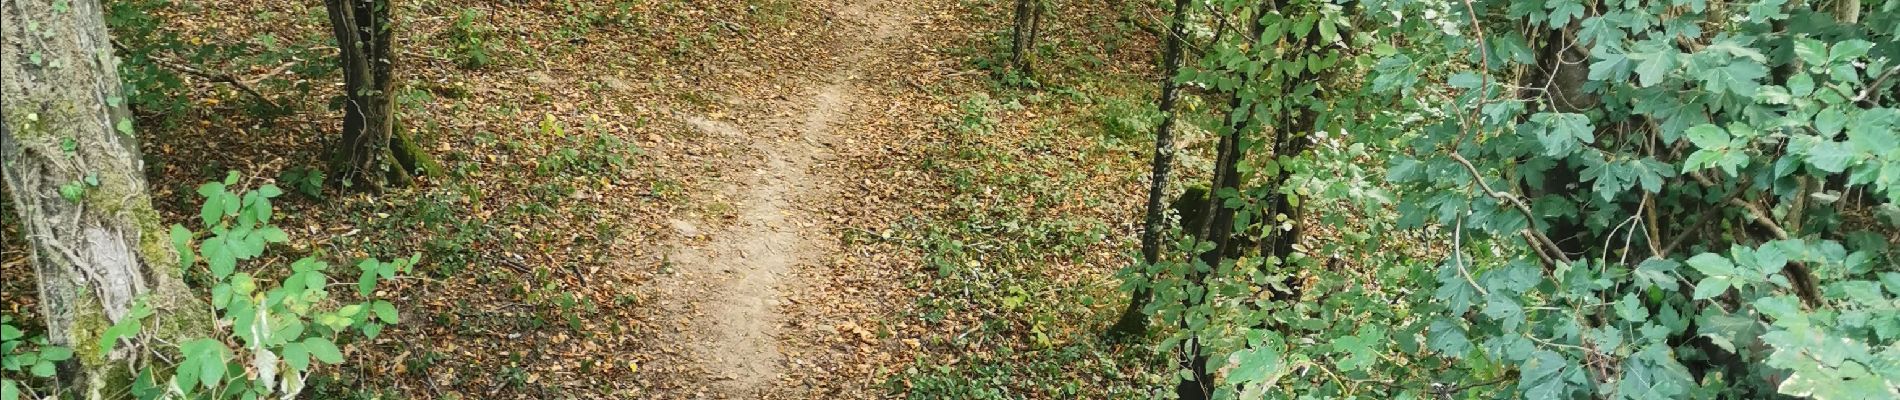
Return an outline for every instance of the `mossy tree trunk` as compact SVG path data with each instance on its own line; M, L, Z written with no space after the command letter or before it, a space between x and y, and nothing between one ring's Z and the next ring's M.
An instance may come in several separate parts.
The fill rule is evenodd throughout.
M0 49L0 92L5 100L0 129L0 160L4 160L4 174L39 284L41 310L51 343L73 347L78 356L62 377L85 398L102 398L118 393L129 385L132 369L160 349L151 343L182 343L184 338L208 336L211 320L208 308L199 303L182 281L182 266L152 205L121 82L98 0L10 0L0 3L0 32L5 39ZM148 330L150 343L128 342L107 353L98 347L101 331L131 314L135 300L146 299L160 328Z
M1026 79L1033 76L1033 69L1035 45L1039 31L1040 20L1045 10L1044 0L1016 0L1015 17L1012 36L1011 59L1011 67L1018 76Z
M387 187L409 185L416 176L436 174L433 160L403 132L399 131L394 108L393 85L394 57L389 0L325 0L335 39L339 44L339 57L344 75L346 96L342 134L331 159L332 183L342 187L372 191L379 191Z

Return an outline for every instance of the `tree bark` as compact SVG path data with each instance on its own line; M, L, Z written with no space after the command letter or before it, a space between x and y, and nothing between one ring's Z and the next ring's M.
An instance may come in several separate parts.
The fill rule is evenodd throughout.
M1151 266L1159 261L1162 232L1166 229L1163 199L1174 155L1173 132L1176 117L1175 106L1178 100L1178 84L1175 80L1182 62L1182 38L1185 34L1187 11L1190 5L1190 0L1176 0L1169 33L1164 40L1158 107L1164 118L1156 128L1155 149L1151 165L1151 178L1147 202L1147 210L1141 238L1142 267ZM1146 332L1148 321L1145 307L1152 298L1152 290L1144 285L1135 289L1130 302L1115 325L1110 330L1110 335L1118 337L1137 336Z
M1025 78L1032 76L1034 44L1037 27L1042 9L1041 0L1017 0L1015 20L1012 34L1011 67L1020 77Z
M1222 262L1233 252L1236 209L1226 205L1221 193L1225 191L1239 191L1240 178L1237 169L1238 162L1243 156L1239 136L1250 128L1257 128L1258 113L1254 112L1255 104L1249 102L1245 93L1249 84L1260 76L1236 70L1244 83L1236 91L1230 103L1227 121L1230 125L1221 135L1216 151L1215 169L1210 181L1206 214L1210 217L1203 225L1195 229L1198 238L1215 244L1212 249L1198 255L1200 261L1209 266L1211 270L1218 271ZM1179 398L1186 400L1211 398L1214 379L1207 367L1208 359L1197 337L1190 337L1183 347L1187 353L1192 377L1177 384L1176 392ZM1261 14L1272 10L1273 0L1264 0L1249 18L1251 42L1259 43L1266 28ZM1200 281L1205 277L1195 273L1191 280Z
M326 0L325 4L339 48L339 57L344 75L346 96L342 134L331 161L333 183L342 187L378 191L390 186L407 186L417 175L435 175L434 163L406 134L397 130L392 92L394 64L390 23L390 2L386 0Z
M95 0L11 0L0 3L0 26L5 40L0 50L0 94L4 95L4 111L0 111L0 159L4 159L4 174L39 283L41 309L51 343L74 348L78 365L66 379L87 398L104 398L126 387L140 358L154 349L145 342L117 346L109 354L98 347L101 331L128 317L136 300L146 300L159 324L146 330L161 343L181 343L183 338L207 336L212 318L183 283L181 264L151 203L137 144L99 1Z

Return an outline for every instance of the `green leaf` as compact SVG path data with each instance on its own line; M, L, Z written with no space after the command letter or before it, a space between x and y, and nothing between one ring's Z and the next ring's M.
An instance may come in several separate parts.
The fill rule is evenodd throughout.
M1231 370L1228 377L1229 381L1236 383L1250 383L1255 385L1270 386L1280 377L1284 375L1286 365L1284 357L1278 349L1269 345L1262 346L1237 352L1230 356L1230 362L1235 363L1236 367Z
M1550 26L1560 27L1568 24L1572 19L1581 20L1585 14L1585 9L1582 3L1576 0L1546 0L1545 7L1550 10L1549 18Z
M364 269L359 279L358 283L359 295L367 297L372 294L377 282L377 270L373 269Z
M221 279L229 275L234 271L238 257L231 245L233 243L224 236L211 237L199 247L214 277Z
M1697 284L1694 290L1692 299L1697 300L1709 299L1720 295L1727 291L1732 285L1730 278L1720 277L1711 277L1703 280Z
M53 377L57 372L56 365L50 361L40 360L38 362L34 363L30 369L30 373L34 376L44 378Z
M226 185L218 182L209 182L199 186L196 191L201 197L208 199L214 199L222 196L226 189Z
M1805 73L1796 73L1788 79L1787 87L1793 97L1806 97L1811 95L1815 87L1815 83L1812 77Z
M1828 56L1827 45L1823 42L1810 38L1797 38L1795 42L1794 52L1801 61L1811 67L1819 67L1828 64Z
M62 198L70 202L79 202L85 194L85 187L79 182L69 182L58 187L58 191Z
M1702 124L1689 128L1685 133L1686 137L1699 148L1710 149L1727 148L1730 139L1728 133L1721 128L1712 124Z
M1464 328L1456 323L1445 319L1440 319L1433 322L1430 327L1427 336L1429 348L1446 356L1454 358L1463 358L1464 353L1469 351L1471 345L1465 334Z
M330 364L338 364L344 361L343 355L333 342L326 338L313 336L305 339L302 343L308 352L318 360Z
M1844 143L1831 141L1821 141L1808 149L1806 161L1816 168L1832 173L1839 173L1844 172L1851 162L1854 156Z
M20 390L15 380L10 379L0 380L0 400L19 400L21 395Z
M1833 48L1828 57L1832 63L1845 63L1866 56L1873 47L1873 43L1869 41L1857 39L1850 39L1834 44Z
M394 324L398 323L399 319L397 311L394 305L388 301L380 300L373 302L371 308L375 315L385 323Z
M1709 70L1703 80L1705 85L1711 92L1718 92L1727 91L1743 98L1753 98L1760 85L1760 80L1768 74L1768 70L1763 64L1748 61L1738 60L1727 65Z
M169 231L169 236L175 250L178 254L180 266L186 268L191 267L195 261L195 253L191 245L192 232L185 228L179 224L173 224Z
M1483 310L1483 314L1502 324L1502 329L1507 332L1515 332L1518 325L1525 321L1523 309L1514 299L1495 293L1486 296L1486 304Z
M1735 275L1735 266L1728 259L1713 253L1701 253L1687 260L1687 264L1707 276L1731 276Z
M283 243L288 241L288 236L286 232L275 226L266 226L257 230L256 233L265 241L269 243Z
M1593 127L1587 117L1581 114L1567 113L1540 113L1532 116L1532 121L1536 122L1545 128L1538 133L1538 140L1546 149L1545 155L1558 158L1566 157L1582 146L1578 143L1594 143Z
M221 193L214 193L213 195L206 198L201 208L200 217L205 227L210 228L218 226L225 214L224 204ZM204 193L204 189L201 186L200 193Z
M1636 322L1647 320L1649 316L1648 310L1634 292L1626 293L1623 298L1616 302L1614 307L1617 315L1627 321Z
M304 344L300 342L292 342L284 345L282 349L282 355L285 361L297 371L309 371L310 354Z
M1673 260L1653 258L1641 263L1633 272L1637 285L1642 288L1658 287L1668 291L1674 291L1679 288L1673 272L1681 265Z
M40 359L50 361L63 361L71 358L73 353L70 348L59 346L44 346L39 349Z
M1815 115L1814 129L1822 134L1825 138L1831 138L1835 135L1841 132L1848 122L1848 115L1843 111L1841 106L1831 106L1822 110Z
M204 387L209 388L217 387L222 381L223 375L226 370L226 359L230 356L230 352L223 342L212 339L198 339L181 345L181 351L186 359L178 368L195 370Z
M132 135L134 132L134 127L131 120L128 118L122 118L117 122L116 127L117 131L124 135Z
M1537 399L1547 399L1568 398L1577 385L1572 383L1577 373L1574 362L1560 354L1549 350L1538 350L1521 367L1523 374L1519 387L1523 388L1526 398Z

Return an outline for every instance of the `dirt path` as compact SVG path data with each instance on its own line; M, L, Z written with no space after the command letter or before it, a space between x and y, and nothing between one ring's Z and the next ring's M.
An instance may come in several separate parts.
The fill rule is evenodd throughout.
M796 70L767 85L791 90L787 95L730 118L738 123L702 116L682 116L688 124L705 133L746 143L745 155L753 158L732 163L738 181L720 191L720 197L735 203L723 230L701 233L698 227L712 222L675 219L672 223L681 236L706 238L702 242L676 244L669 257L677 273L660 283L659 296L672 321L681 321L684 330L666 340L679 347L704 375L679 377L683 389L720 398L757 398L788 390L774 387L784 375L786 357L780 332L786 307L825 307L821 304L788 304L784 291L797 290L799 272L822 260L837 246L828 239L826 205L840 174L823 161L830 159L833 142L869 133L854 131L850 122L854 110L882 109L875 99L858 97L860 67L883 54L907 27L909 6L902 0L846 0L852 3L836 12L846 40L827 42L828 48L813 54L838 54L832 70L802 75L820 77L814 82L800 82Z

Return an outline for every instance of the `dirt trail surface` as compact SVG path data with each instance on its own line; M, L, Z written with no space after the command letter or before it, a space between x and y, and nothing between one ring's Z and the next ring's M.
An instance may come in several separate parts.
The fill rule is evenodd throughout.
M828 71L786 71L761 87L782 91L761 102L737 101L738 112L730 116L680 115L680 120L707 135L743 144L724 174L737 180L717 190L717 196L734 202L730 214L680 217L669 222L683 240L667 252L667 266L673 273L656 281L661 308L670 315L658 319L678 322L678 330L660 338L682 352L675 361L691 361L700 374L675 369L674 383L682 396L722 398L802 398L814 395L803 387L790 387L789 369L803 368L804 362L787 357L826 349L789 349L781 328L794 307L827 307L832 305L799 303L786 292L800 290L802 277L834 273L816 269L836 253L833 200L839 182L847 178L831 149L840 142L870 134L853 122L859 112L888 110L881 97L861 95L863 66L885 65L880 60L908 31L913 5L893 0L853 0L839 8L831 22L842 31L811 54L829 54Z

